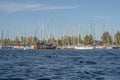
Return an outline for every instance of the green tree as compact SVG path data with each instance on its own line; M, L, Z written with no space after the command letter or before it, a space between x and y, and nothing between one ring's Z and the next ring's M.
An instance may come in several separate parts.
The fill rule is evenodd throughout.
M120 32L119 31L115 33L115 37L114 35L116 45L120 45Z
M35 45L38 41L38 38L36 37L34 37L33 41Z
M90 33L90 35L86 35L84 38L84 44L93 44L93 40L94 42L93 37Z
M9 38L5 38L3 41L3 45L10 45L11 42Z
M92 35L90 33L89 38L89 44L93 44L94 40Z
M87 34L84 38L84 44L89 44L89 36Z
M60 39L58 39L58 45L63 45L62 40Z
M108 45L112 43L112 37L109 32L104 32L102 35L101 39L103 42L104 43L108 44Z
M32 44L33 42L33 38L32 37L28 37L28 41L27 39L28 43L28 44Z
M20 42L20 41L17 35L15 39L15 44L21 43Z
M24 38L25 37L21 36L21 43L24 43Z
M83 44L83 41L80 34L79 35L78 39L79 37L79 43L82 44Z

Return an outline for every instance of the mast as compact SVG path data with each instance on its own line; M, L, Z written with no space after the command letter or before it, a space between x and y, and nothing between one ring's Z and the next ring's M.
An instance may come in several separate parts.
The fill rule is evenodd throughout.
M79 35L79 24L78 26L78 46L79 44L80 39L79 38L80 38Z
M74 47L74 32L73 34L74 30L74 25L73 27L72 36L72 41Z
M67 32L67 46L71 45L70 44L69 39L69 29ZM68 27L67 25L68 29L70 28Z
M51 19L51 30L50 35L51 43L55 42L54 41L53 38L54 40L54 36L53 33L54 35L53 26L53 19Z
M41 21L41 41L44 41L44 30L43 21Z
M3 44L3 30L1 28L1 47Z
M96 35L95 30L95 23L91 23L91 29L93 30L91 30L93 33L93 40L94 38L93 43L94 48L96 45L96 37L95 33Z

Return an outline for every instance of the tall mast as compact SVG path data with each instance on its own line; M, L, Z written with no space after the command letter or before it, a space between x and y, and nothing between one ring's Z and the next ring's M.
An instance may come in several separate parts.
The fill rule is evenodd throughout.
M93 45L96 46L96 36L95 27L95 23L91 23L91 30L92 28L91 32L93 32L93 35L94 41Z
M53 33L54 35L53 28L53 19L51 19L51 28L50 37L52 41L53 44L53 40L54 36Z
M73 37L73 46L75 46L75 23L73 27L73 33L72 31Z
M3 44L3 30L1 28L1 47Z
M69 40L69 27L67 25L67 32L66 30L67 34L67 45L70 45Z
M80 39L79 34L79 24L78 27L78 46L79 44L79 40L80 42L79 37Z
M44 30L43 21L41 21L41 41L44 41Z

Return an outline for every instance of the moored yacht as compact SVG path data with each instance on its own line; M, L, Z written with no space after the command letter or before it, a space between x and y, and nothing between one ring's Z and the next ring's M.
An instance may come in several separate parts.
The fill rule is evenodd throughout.
M75 46L74 49L88 50L93 49L94 49L94 46Z
M20 44L15 44L17 45L13 46L13 50L22 50L20 49L24 50L24 46Z
M40 50L43 49L56 49L57 47L55 44L51 43L50 44L43 42L38 42L35 46L34 44L34 49Z

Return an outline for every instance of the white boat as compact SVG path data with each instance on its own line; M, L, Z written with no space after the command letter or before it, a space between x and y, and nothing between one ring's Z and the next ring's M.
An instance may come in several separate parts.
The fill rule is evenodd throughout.
M17 46L13 46L13 50L24 50L24 47L23 46L19 46L15 45Z
M104 46L103 49L113 49L112 46Z
M105 47L103 46L95 46L95 49L103 49Z
M17 45L13 47L13 50L30 50L34 49L34 45L28 46Z
M102 45L104 46L95 46L95 49L112 49L114 47L110 46Z
M34 49L34 45L29 45L31 46L26 46L25 45L24 50L30 50Z
M66 46L62 46L61 50L62 49L74 49L74 46L72 45L68 45Z
M94 49L94 46L75 46L74 49L88 50L93 49Z

